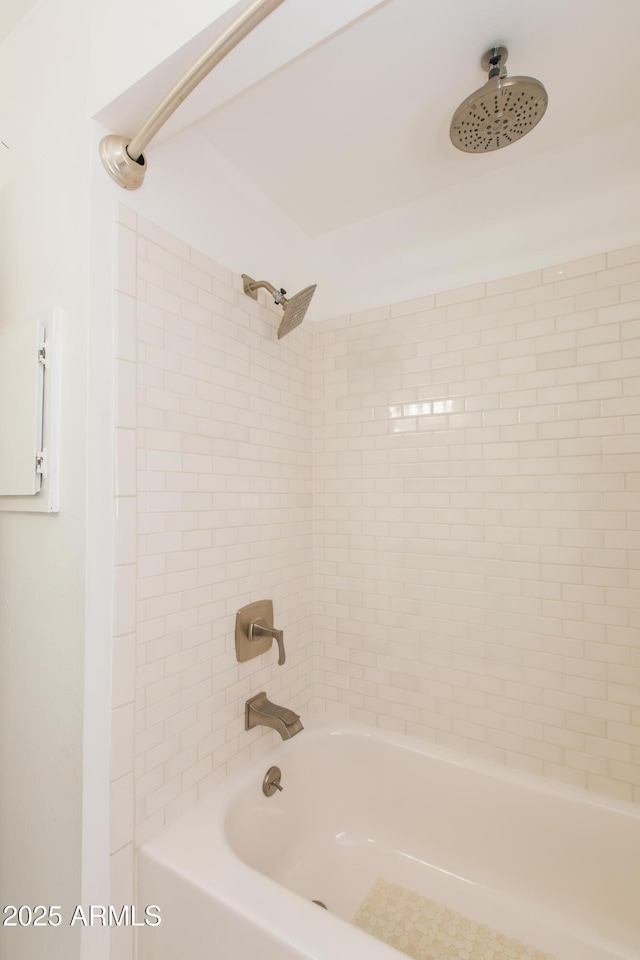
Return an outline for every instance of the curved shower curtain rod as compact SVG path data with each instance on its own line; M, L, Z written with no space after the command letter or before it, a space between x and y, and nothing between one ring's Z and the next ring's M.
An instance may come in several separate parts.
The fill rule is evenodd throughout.
M193 90L225 56L284 0L253 0L187 71L177 82L143 124L139 131L132 138L116 135L105 136L100 143L100 157L105 168L114 181L126 189L137 189L142 185L147 166L143 151L168 119Z

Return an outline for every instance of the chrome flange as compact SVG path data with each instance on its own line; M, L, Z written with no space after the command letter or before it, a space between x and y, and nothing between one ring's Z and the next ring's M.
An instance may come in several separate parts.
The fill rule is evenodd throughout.
M508 59L508 50L506 46L498 45L488 49L483 55L481 59L481 65L484 71L487 72L499 65L501 72Z
M132 160L127 151L128 139L118 135L108 135L101 140L99 146L100 157L105 168L113 180L121 187L131 190L137 189L142 185L146 171L146 162L143 154L138 161Z

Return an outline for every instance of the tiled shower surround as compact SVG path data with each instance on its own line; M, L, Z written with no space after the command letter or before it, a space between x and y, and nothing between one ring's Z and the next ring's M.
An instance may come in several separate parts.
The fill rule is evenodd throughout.
M117 231L116 318L116 553L112 760L112 902L132 903L133 845L158 831L245 760L268 748L278 735L264 727L244 732L244 702L263 689L274 701L307 714L312 687L311 331L303 330L279 344L275 337L280 313L243 295L241 280L165 232L119 205ZM264 598L273 600L275 625L285 632L286 664L277 666L277 648L240 665L235 656L235 613L243 605ZM131 953L130 931L115 931L112 955L120 960Z
M314 482L316 675L325 701L350 716L535 773L628 800L640 798L640 246L343 318L314 327Z
M131 902L133 849L276 736L271 731L244 731L244 701L259 690L304 714L320 708L620 798L640 802L640 352L640 246L300 328L279 343L275 337L281 311L243 296L240 278L118 204L116 355L116 550L111 837L114 902ZM284 629L288 663L278 668L275 650L239 665L234 654L234 614L241 604L272 597L277 625ZM126 933L118 931L113 956L124 957Z
M241 281L188 248L141 222L137 238L138 534L136 746L136 786L137 822L151 831L251 754L251 746L269 731L263 727L244 733L244 700L267 686L275 701L300 709L309 697L311 674L311 336L308 330L281 344L273 337L280 317L237 291ZM235 613L242 605L263 598L273 599L275 624L285 631L286 665L278 668L276 645L262 657L239 665L235 652Z

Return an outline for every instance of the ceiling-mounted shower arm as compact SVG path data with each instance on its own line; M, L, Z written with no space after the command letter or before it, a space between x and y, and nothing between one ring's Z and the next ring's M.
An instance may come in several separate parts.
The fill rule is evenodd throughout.
M139 131L132 138L116 135L109 135L100 141L100 156L105 169L118 185L126 189L136 189L142 185L146 171L146 164L143 151L173 113L195 88L228 53L263 20L285 0L253 0L242 12L213 42L195 63L181 77L143 124Z
M488 79L490 80L496 77L502 79L507 76L506 64L508 57L508 49L504 46L494 46L485 52L481 60L481 64L484 70L488 72Z

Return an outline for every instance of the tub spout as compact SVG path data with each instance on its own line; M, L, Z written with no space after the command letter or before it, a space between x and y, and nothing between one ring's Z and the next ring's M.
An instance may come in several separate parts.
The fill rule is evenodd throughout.
M276 730L283 739L288 739L300 732L303 728L300 718L295 712L287 708L272 703L268 700L265 692L261 692L248 700L245 706L245 729L249 730L258 725L265 725Z

